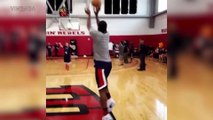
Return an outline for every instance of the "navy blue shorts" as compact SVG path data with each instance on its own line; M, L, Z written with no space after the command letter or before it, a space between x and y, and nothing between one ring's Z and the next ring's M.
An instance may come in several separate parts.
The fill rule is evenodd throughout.
M99 61L94 60L95 66L94 64L95 69L95 73L97 85L99 90L101 90L105 88L107 88L108 84L108 83L107 79L110 73L112 68L112 64L111 62L107 62Z
M64 62L66 63L70 63L71 61L71 56L69 55L64 55Z

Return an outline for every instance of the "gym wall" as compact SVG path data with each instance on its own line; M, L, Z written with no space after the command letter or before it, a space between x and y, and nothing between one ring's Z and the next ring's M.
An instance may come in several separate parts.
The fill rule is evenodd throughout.
M130 41L134 43L135 47L137 47L140 38L144 40L147 45L157 47L159 42L163 42L167 47L167 34L166 32L162 32L162 29L166 29L167 27L167 13L165 13L156 17L155 26L155 28L149 28L149 20L147 16L149 15L149 0L139 0L137 1L141 4L138 4L138 10L137 8L138 13L134 15L105 15L104 12L104 8L103 6L100 12L100 18L101 20L105 20L108 24L108 30L110 33L110 40L114 43L118 43L122 40L126 40ZM82 35L47 35L46 40L46 41L51 43L52 45L56 42L60 42L63 44L71 39L76 39L78 43L78 55L92 55L92 39L89 35L88 31L86 27L86 17L84 12L85 4L84 0L75 1L75 0L73 2L73 15L70 16L73 17L79 17L80 25L80 31L82 31L86 34ZM57 24L56 24L46 30L49 31L58 31ZM94 18L92 18L92 27L93 25L96 29L96 22ZM52 18L47 18L46 24L48 25ZM63 51L64 50L60 51L60 55L63 55ZM103 3L102 6L104 5Z

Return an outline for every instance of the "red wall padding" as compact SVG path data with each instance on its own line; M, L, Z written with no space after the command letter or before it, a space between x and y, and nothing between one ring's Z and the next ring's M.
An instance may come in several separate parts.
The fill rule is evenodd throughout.
M5 18L1 18L0 23L0 35L2 35L2 36L5 42L5 52L9 53L13 52L17 52L24 53L27 51L28 35L30 34L29 32L32 27L40 27L38 28L44 27L45 29L46 19L47 18L27 18L17 17L9 18L3 17ZM12 46L13 41L10 39L13 37L12 34L14 32L18 34L18 38L16 44L15 42L16 51L12 50L14 46Z
M178 32L183 35L187 37L192 37L190 38L197 37L199 35L200 29L201 28L206 25L210 25L213 26L213 15L211 14L204 14L202 15L196 15L186 16L182 16L172 15L168 16L168 27L170 23L171 24L175 24L177 27Z
M46 39L47 44L49 41L51 44L55 44L55 42L61 42L64 46L65 42L68 42L69 44L70 39L75 39L77 40L78 54L79 55L92 55L92 40L91 38L90 36L47 36ZM130 42L133 42L134 46L137 47L139 42L139 39L143 39L144 40L146 45L154 47L157 47L159 42L163 42L166 48L167 46L167 34L161 34L157 35L144 35L126 36L110 36L110 41L114 43L118 43L123 40L126 40ZM63 55L63 49L60 49L59 54L59 55ZM87 40L90 39L91 39L91 40Z

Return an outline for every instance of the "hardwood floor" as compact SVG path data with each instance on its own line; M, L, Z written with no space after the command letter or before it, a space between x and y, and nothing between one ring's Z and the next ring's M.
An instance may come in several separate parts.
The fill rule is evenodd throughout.
M108 79L109 83L109 89L112 95L116 102L116 105L113 112L117 120L167 120L167 65L160 63L157 61L150 58L146 59L147 66L147 70L140 72L136 70L139 64L139 60L135 59L132 63L123 66L119 66L119 59L113 59L113 68L111 73ZM54 60L46 60L46 88L58 88L65 85L84 85L97 94L98 94L98 90L96 85L93 64L93 60L89 58L87 59L79 59L73 60L70 66L70 71L66 71L64 68L64 64L62 59Z

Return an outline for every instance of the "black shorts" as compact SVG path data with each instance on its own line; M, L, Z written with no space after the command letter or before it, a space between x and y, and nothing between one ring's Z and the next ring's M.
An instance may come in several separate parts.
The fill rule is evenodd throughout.
M48 51L48 57L51 57L52 56L52 52Z
M29 59L31 64L37 64L39 61L39 57L37 56L39 56L37 52L30 52L29 55Z
M108 84L108 83L107 79L111 71L112 67L112 63L110 62L96 61L96 59L94 62L95 64L94 68L95 66L95 73L97 85L99 90L101 90L105 88L107 88Z
M71 61L71 56L69 55L65 55L64 58L64 62L66 63L70 63Z

